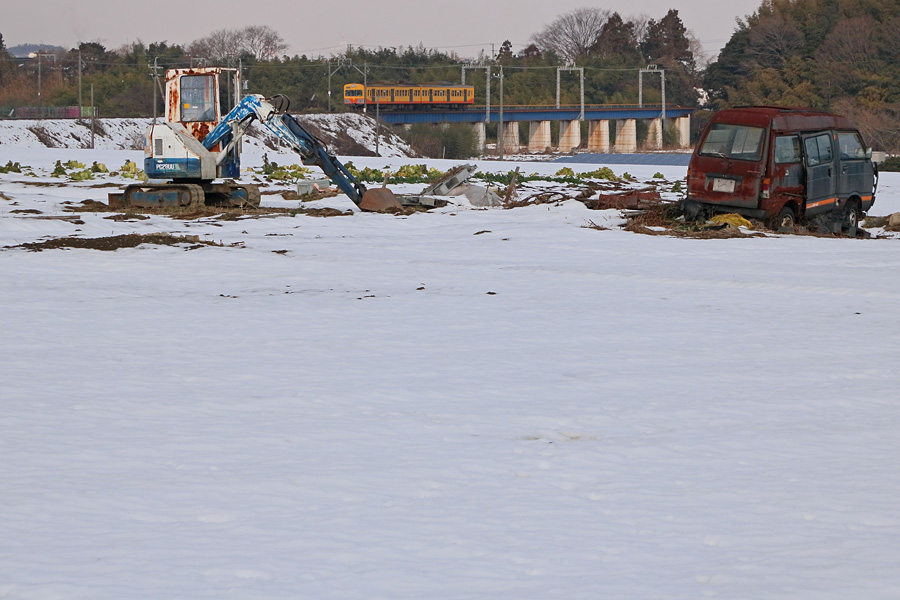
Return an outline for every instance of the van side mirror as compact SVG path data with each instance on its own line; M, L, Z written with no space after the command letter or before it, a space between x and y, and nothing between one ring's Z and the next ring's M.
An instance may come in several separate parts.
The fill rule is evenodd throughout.
M872 158L873 152L872 148L871 147L867 147L865 151L865 158L870 159Z

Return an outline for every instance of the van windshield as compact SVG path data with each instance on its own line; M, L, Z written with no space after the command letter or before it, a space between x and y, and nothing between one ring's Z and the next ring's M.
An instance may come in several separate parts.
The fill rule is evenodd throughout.
M739 160L756 161L761 160L764 135L764 129L759 127L718 123L710 128L700 150L700 154L706 156L714 156Z

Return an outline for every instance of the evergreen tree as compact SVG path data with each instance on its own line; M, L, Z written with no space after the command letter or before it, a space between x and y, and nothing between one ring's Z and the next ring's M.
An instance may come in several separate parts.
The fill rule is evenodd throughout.
M591 49L591 53L607 61L614 61L621 64L634 64L641 61L641 54L635 31L635 25L632 21L625 22L617 11L607 19L601 28L596 41Z
M648 23L646 35L641 44L641 49L646 60L651 63L656 62L663 64L679 63L690 71L694 71L696 66L686 28L678 15L678 11L671 8L662 19L657 21L651 19Z
M500 64L509 64L514 57L513 55L511 42L509 40L505 40L501 46L497 56L497 62Z

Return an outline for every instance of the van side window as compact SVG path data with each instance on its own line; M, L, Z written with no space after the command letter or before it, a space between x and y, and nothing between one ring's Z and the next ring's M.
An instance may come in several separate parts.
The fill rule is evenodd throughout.
M761 157L765 130L763 128L747 126L718 123L711 127L700 149L700 155L713 156L743 160L758 161Z
M840 151L840 157L842 160L855 159L862 159L866 158L866 151L858 134L854 132L838 132L838 143Z
M779 164L790 163L797 163L801 161L800 146L800 140L798 136L794 135L788 136L777 136L775 140L775 163Z
M807 166L815 166L819 164L832 162L833 158L831 140L831 134L823 134L805 139L805 148L807 156Z

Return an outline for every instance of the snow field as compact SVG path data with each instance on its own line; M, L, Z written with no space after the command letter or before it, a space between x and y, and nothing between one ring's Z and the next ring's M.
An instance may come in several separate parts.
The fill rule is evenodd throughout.
M576 201L506 210L456 206L407 217L358 213L348 217L181 221L157 216L145 221L115 222L82 212L83 225L11 214L10 208L37 208L46 216L64 216L61 202L103 197L109 189L28 187L0 174L0 190L19 205L0 199L0 246L76 234L87 237L164 231L222 241L226 247L143 247L106 252L87 250L1 250L0 409L0 597L7 598L544 598L896 598L900 592L898 536L898 407L894 381L900 292L893 276L900 261L895 239L859 240L781 236L747 239L691 240L633 235L618 229L617 211L590 211ZM68 158L117 166L140 152L20 150L0 145L0 165L11 159L45 169ZM900 204L894 175L885 174L874 214L887 214ZM554 173L560 165L484 163L483 169ZM683 177L682 167L627 167L637 177ZM380 167L403 159L353 159L356 165ZM349 200L338 196L320 204L351 209ZM607 232L584 228L588 220L611 227Z

